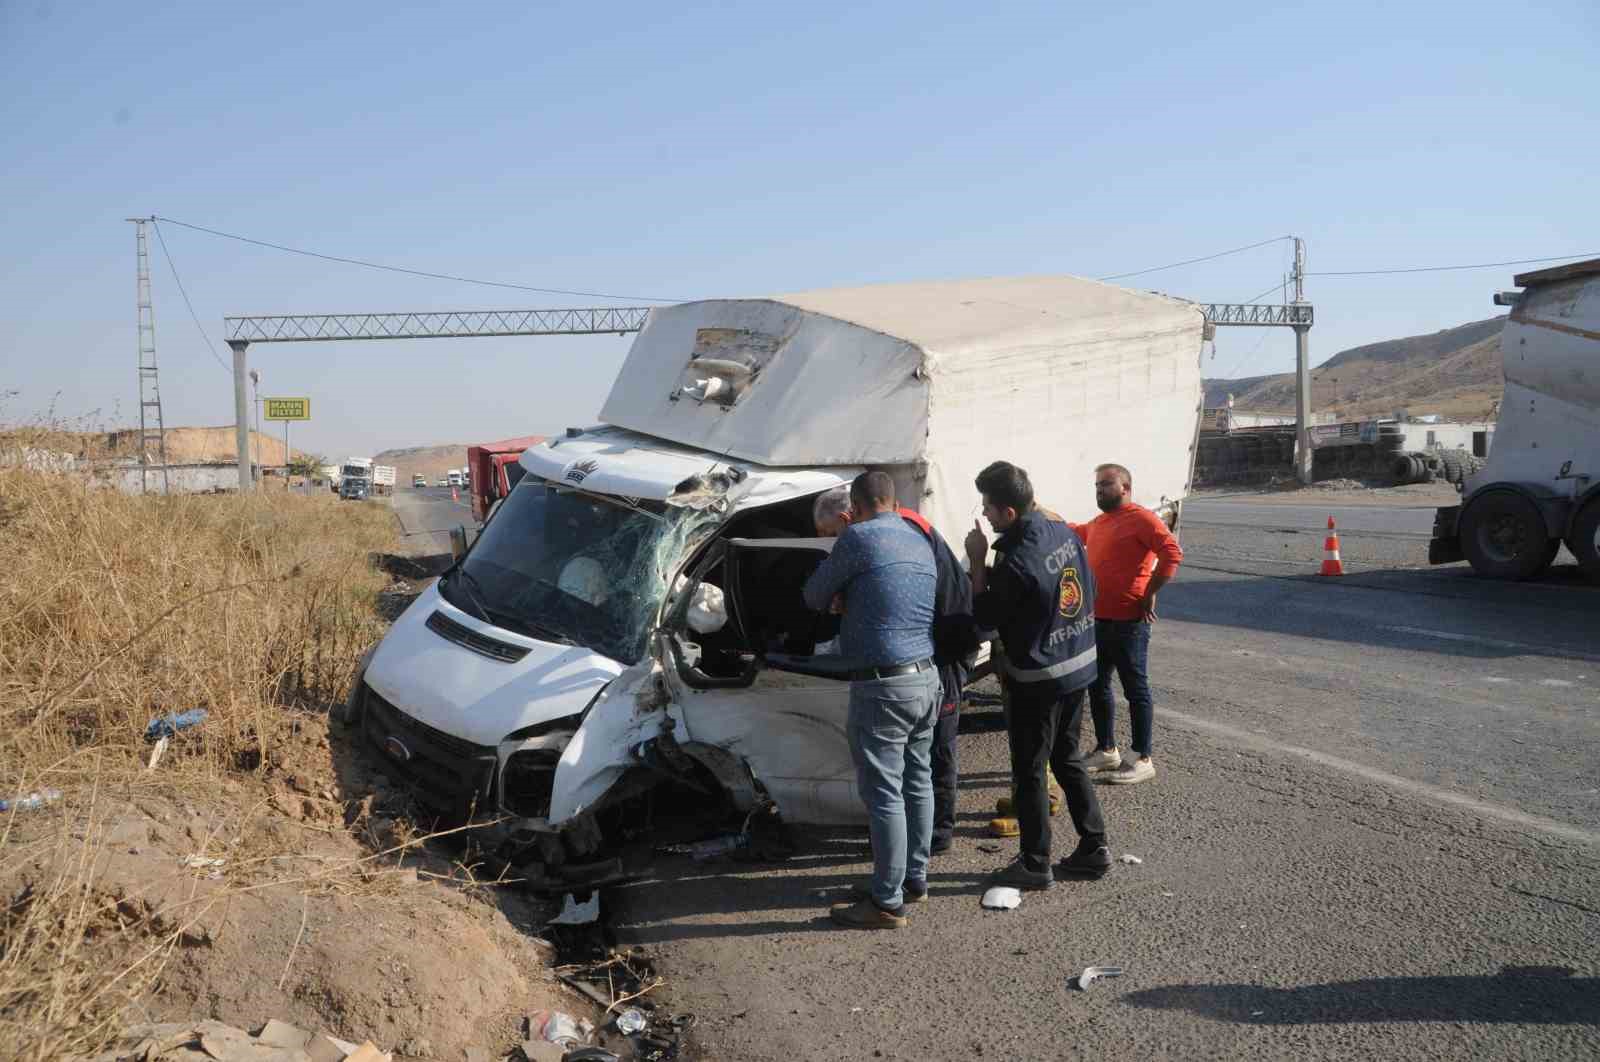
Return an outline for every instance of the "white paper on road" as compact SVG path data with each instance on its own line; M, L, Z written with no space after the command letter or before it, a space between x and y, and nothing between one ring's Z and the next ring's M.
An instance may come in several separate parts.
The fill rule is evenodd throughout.
M994 886L987 890L982 897L981 904L983 908L994 910L1012 910L1021 905L1021 893L1018 888L1007 886Z

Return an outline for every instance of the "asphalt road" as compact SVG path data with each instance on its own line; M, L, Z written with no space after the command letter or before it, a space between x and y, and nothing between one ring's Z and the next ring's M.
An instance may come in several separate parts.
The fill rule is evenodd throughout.
M450 488L420 488L399 487L390 498L401 529L405 551L414 555L450 553L449 531L457 526L475 527L469 495L458 491L458 500L452 500Z
M665 963L673 1007L695 1011L704 1057L757 1060L1051 1058L1101 1051L1174 1058L1574 1058L1600 1055L1600 679L1600 590L1580 583L1569 564L1531 586L1487 583L1460 565L1430 570L1406 512L1386 512L1344 534L1345 578L1317 578L1328 499L1271 505L1279 520L1264 521L1248 497L1186 506L1184 571L1163 596L1151 657L1157 707L1157 779L1143 786L1101 789L1115 852L1140 856L1099 883L1065 883L1008 913L980 910L983 875L1015 854L1015 842L990 842L983 830L1008 782L1004 737L993 709L970 711L963 723L961 820L955 850L934 861L931 898L901 933L833 929L825 907L868 873L864 833L809 835L803 854L779 866L703 865L664 856L655 879L609 891L605 901L624 941L651 945ZM1122 965L1126 975L1079 993L1067 979L1092 963ZM1072 845L1066 815L1056 819L1058 854Z

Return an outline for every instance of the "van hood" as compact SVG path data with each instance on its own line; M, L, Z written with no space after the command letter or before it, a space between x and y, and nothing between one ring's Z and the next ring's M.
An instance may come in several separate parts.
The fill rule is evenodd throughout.
M733 459L713 452L682 446L616 427L599 426L568 437L552 439L524 451L519 461L526 471L550 483L618 497L659 501L698 509L708 502L707 491L724 489L728 505L739 508L758 507L821 491L850 481L864 469L852 466L815 468L771 467Z
M364 677L371 688L393 706L427 725L480 746L495 746L515 730L581 713L596 693L624 669L620 663L585 648L544 642L491 626L444 600L433 583L403 613L377 648ZM457 644L426 626L434 612L477 635L529 651L520 660L504 663Z

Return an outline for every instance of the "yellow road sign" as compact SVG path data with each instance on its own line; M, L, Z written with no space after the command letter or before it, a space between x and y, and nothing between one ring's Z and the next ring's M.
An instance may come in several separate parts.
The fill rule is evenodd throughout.
M273 421L310 420L310 401L308 397L298 397L296 398L264 398L264 418Z

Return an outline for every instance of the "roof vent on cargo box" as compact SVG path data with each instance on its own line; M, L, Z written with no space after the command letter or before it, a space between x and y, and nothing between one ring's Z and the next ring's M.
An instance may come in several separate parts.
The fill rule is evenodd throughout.
M726 408L732 407L753 384L778 351L782 341L778 336L741 329L721 328L703 328L696 331L695 346L675 388L669 397L673 402L685 397L701 404L710 402Z

